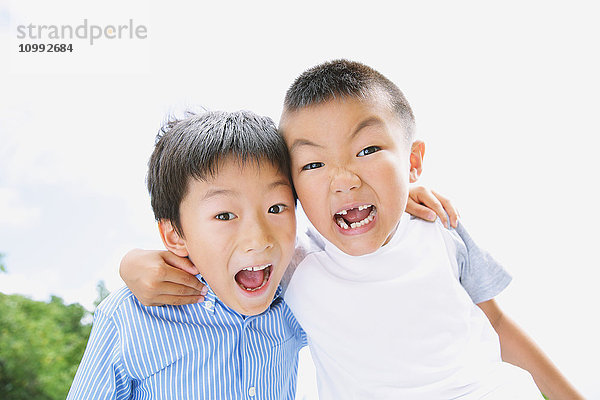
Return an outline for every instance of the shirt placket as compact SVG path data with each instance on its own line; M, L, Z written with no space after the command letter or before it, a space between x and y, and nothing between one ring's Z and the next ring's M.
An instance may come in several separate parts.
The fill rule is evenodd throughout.
M250 349L249 336L249 330L251 322L256 317L246 317L243 322L242 327L242 332L241 336L242 342L242 369L243 373L242 380L243 384L242 391L244 394L244 399L250 400L254 400L258 399L257 392L256 371L252 370L250 361L252 358L249 353Z

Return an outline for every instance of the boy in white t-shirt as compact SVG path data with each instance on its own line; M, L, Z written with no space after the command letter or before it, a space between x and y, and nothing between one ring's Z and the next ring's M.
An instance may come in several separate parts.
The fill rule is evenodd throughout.
M320 235L314 234L316 242L322 241L322 248L304 258L295 270L284 298L307 334L317 372L320 397L326 399L352 398L469 399L493 398L536 399L542 398L529 374L520 368L502 362L498 337L483 311L475 305L460 283L459 247L462 242L449 235L441 225L410 218L404 214L409 184L415 182L421 173L425 143L414 139L414 119L411 108L399 89L383 76L365 65L341 60L316 66L302 74L287 91L280 127L290 151L293 181L305 213Z
M506 273L483 253L471 254L471 248L478 252L464 231L447 232L439 225L411 219L405 213L409 183L417 180L421 172L425 145L414 138L414 119L409 104L396 86L376 71L360 63L338 60L309 69L298 78L287 92L280 128L290 151L293 183L305 213L316 230L311 232L313 250L304 256L291 277L285 298L308 336L319 379L319 393L322 398L406 398L417 399L542 398L529 374L521 369L502 362L500 348L504 359L531 372L541 389L551 398L581 398L541 351L497 306L492 298L509 283ZM470 291L468 285L474 260L488 263L486 274L480 274ZM490 276L490 281L482 281L481 276Z
M541 398L527 372L502 361L497 331L507 360L532 372L541 388L553 397L576 398L578 394L526 335L504 316L491 297L471 299L459 282L462 263L460 254L468 244L445 231L440 224L430 224L404 215L409 183L417 181L422 169L424 143L414 138L415 122L410 105L396 85L372 68L356 62L338 60L319 65L304 72L292 85L286 95L280 127L290 151L294 186L304 211L318 233L315 240L323 242L323 250L316 251L301 262L291 279L285 298L308 336L319 379L319 393L324 398L524 398Z

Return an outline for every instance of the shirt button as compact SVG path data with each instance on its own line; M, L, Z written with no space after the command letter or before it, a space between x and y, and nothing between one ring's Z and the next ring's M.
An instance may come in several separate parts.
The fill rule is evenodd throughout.
M256 388L254 387L250 387L248 391L248 394L250 397L254 397L256 394Z
M205 309L210 310L212 310L214 307L214 303L211 301L205 301L204 304Z

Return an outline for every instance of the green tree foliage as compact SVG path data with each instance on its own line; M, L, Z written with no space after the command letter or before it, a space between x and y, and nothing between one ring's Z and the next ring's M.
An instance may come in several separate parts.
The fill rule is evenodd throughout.
M3 261L4 255L5 254L0 253L0 272L4 272L6 273L7 271Z
M65 305L61 298L53 296L49 302L34 301L21 295L7 295L0 293L0 399L6 400L45 399L64 399L68 391L84 350L92 325L82 323L82 318L89 313L79 304Z

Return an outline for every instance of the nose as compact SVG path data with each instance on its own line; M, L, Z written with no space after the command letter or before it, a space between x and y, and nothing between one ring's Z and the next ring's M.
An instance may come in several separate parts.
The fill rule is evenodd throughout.
M347 169L342 168L338 168L334 173L331 179L331 184L330 184L332 192L346 193L352 190L358 189L361 185L361 181L359 177L353 172Z
M241 228L245 230L245 243L244 247L246 252L261 252L273 248L274 242L270 227L265 219L260 217L248 222L247 226Z

